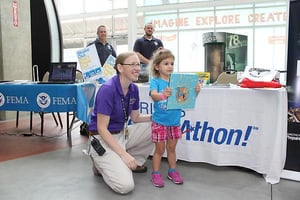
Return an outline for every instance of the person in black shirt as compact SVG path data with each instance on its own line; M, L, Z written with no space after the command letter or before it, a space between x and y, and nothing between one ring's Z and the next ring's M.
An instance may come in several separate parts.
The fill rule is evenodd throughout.
M149 64L149 60L150 60L154 52L158 49L159 49L163 48L163 44L161 40L153 36L154 28L152 23L147 23L144 28L145 33L143 37L139 38L135 41L134 48L133 47L134 52L136 52L142 64Z
M107 36L107 32L106 27L107 26L101 25L97 28L97 36L96 40L88 44L88 46L95 44L100 61L102 67L104 65L107 58L111 55L115 57L116 57L116 53L112 45L110 44L106 41Z

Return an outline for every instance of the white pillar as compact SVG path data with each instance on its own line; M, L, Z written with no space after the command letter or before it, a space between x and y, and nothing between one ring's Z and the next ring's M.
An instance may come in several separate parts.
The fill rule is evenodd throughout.
M137 10L136 1L134 0L128 0L128 50L131 51L133 50L133 46L135 41L137 37Z

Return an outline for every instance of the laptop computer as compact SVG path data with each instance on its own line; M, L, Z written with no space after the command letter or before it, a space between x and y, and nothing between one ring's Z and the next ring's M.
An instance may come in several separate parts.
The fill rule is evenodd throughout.
M51 63L49 70L49 77L47 82L40 82L38 83L59 84L70 84L75 83L76 78L76 74L77 62L54 62L56 63Z

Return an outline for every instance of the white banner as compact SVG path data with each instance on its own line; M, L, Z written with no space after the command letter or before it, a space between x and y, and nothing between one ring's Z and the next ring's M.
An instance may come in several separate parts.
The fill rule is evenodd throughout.
M272 184L279 182L281 173L284 166L286 155L287 127L287 93L284 88L276 89L259 89L237 88L225 88L203 87L196 100L196 108L192 110L185 110L182 114L181 128L184 133L182 138L178 143L176 151L178 159L193 162L204 162L213 164L219 166L242 166L253 170L264 175L266 181ZM149 87L144 85L140 87L141 113L149 114L153 112L152 100L149 96Z

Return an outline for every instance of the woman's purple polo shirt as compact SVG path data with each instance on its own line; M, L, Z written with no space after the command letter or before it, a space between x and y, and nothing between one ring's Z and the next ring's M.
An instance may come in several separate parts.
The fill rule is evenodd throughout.
M97 112L105 115L110 116L110 122L109 120L108 130L112 132L118 132L122 130L124 126L125 121L125 117L122 105L121 98L123 94L118 74L104 83L99 89L96 96L95 102L94 109L91 116L91 121L89 125L89 131L97 131ZM130 116L132 110L139 110L139 91L137 86L133 83L131 83L127 94L124 98L125 109Z

